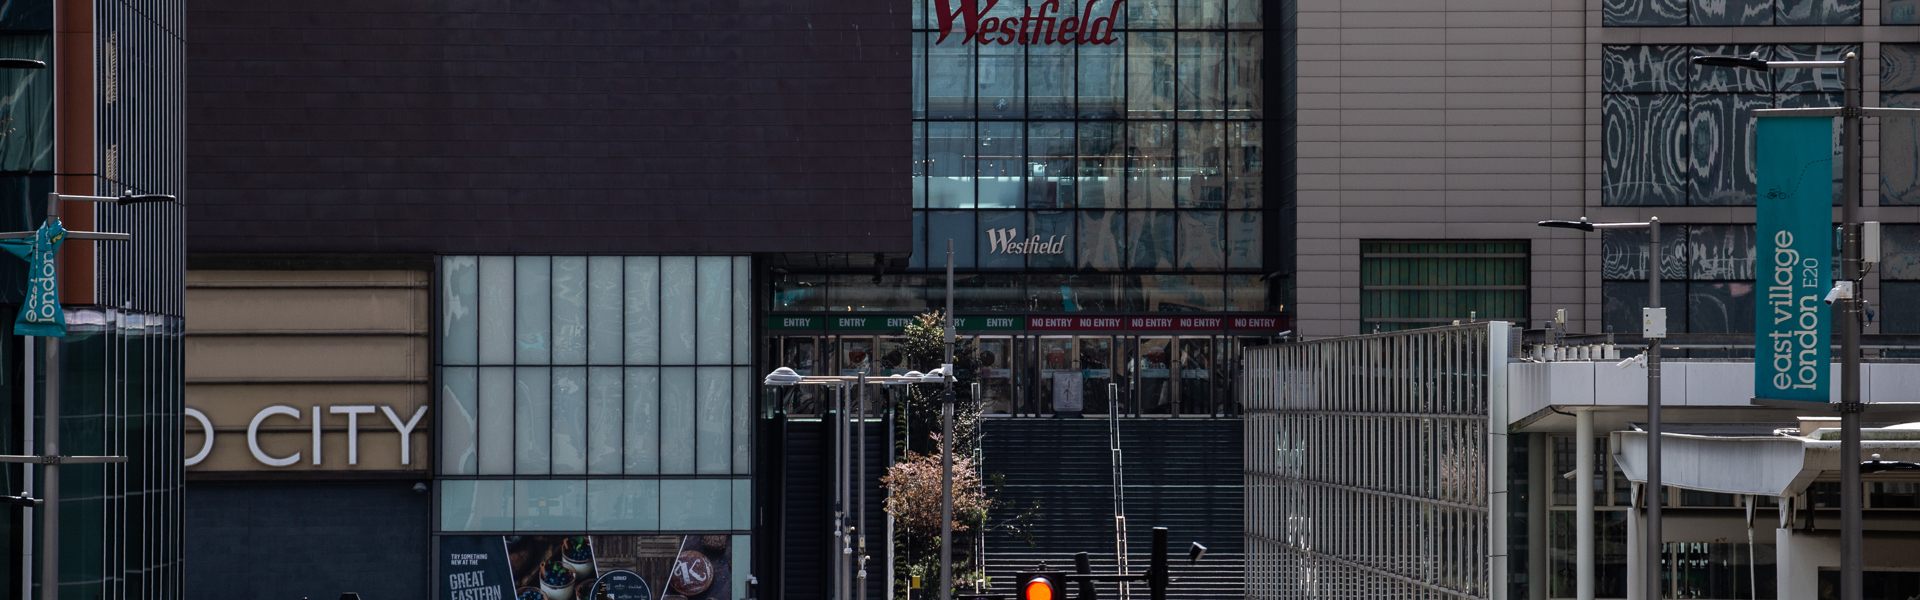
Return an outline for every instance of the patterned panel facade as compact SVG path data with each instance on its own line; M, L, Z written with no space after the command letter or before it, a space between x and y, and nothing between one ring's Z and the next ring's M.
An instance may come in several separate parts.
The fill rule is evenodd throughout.
M95 191L97 195L172 194L188 205L194 200L186 194L186 79L185 4L169 0L117 0L95 4ZM95 304L174 315L184 314L186 208L177 203L147 203L122 206L102 203L93 205L96 230L132 233L132 242L96 243Z
M793 252L906 253L909 242L910 54L907 3L895 0L746 3L651 0L619 2L453 0L428 4L372 2L342 7L324 3L190 0L190 154L194 252L686 253Z

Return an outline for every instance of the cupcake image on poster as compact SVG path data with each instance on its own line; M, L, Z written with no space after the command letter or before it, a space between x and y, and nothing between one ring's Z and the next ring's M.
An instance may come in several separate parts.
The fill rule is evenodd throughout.
M562 560L550 560L543 567L539 574L539 582L541 590L548 600L572 600L575 592L574 586L576 579L573 571L566 566Z
M561 558L564 563L574 574L577 581L592 581L596 576L593 555L589 539L586 535L564 537L560 551Z

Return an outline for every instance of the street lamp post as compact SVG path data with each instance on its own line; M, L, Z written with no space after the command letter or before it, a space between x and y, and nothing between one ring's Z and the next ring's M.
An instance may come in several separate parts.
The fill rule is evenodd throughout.
M0 463L37 463L42 465L44 507L41 516L44 526L41 554L43 598L53 599L59 596L59 533L60 465L67 464L125 463L126 456L61 456L59 429L60 417L61 337L44 337L45 379L43 413L42 453L38 455L0 455ZM176 200L174 196L161 194L135 194L130 191L118 197L73 195L54 193L48 195L47 224L58 223L62 203L66 201L109 202L121 205ZM70 231L65 234L66 239L80 241L130 241L132 236L125 233ZM40 235L39 231L0 233L0 239L26 239ZM0 68L5 68L21 59L0 59ZM25 336L25 346L31 349L35 341L34 336ZM51 310L59 311L58 298L52 298ZM51 265L54 258L48 257L47 264Z
M1839 117L1842 121L1842 195L1840 199L1842 234L1841 276L1835 288L1842 291L1833 301L1841 340L1840 401L1836 408L1841 414L1841 493L1842 517L1840 588L1842 600L1862 600L1863 594L1862 493L1860 447L1860 414L1865 408L1860 399L1860 341L1864 275L1857 209L1861 201L1861 121L1862 117L1920 118L1920 109L1865 107L1862 103L1860 57L1850 51L1841 60L1765 61L1756 52L1748 56L1694 56L1690 62L1702 66L1742 68L1762 72L1791 69L1841 69L1843 84L1843 106L1835 107L1754 110L1755 117Z
M940 558L940 600L949 600L952 588L952 557L951 546L953 510L953 448L955 404L954 373L956 330L953 302L954 268L953 253L953 240L949 238L946 263L946 279L947 291L944 336L944 350L941 369L945 386L942 395L942 417L943 435L941 439L942 471L942 496Z
M1661 225L1658 217L1651 217L1647 222L1591 223L1584 217L1579 221L1540 221L1537 225L1553 228L1567 228L1590 232L1600 229L1646 229L1649 234L1648 273L1649 299L1643 315L1643 336L1646 340L1648 440L1647 453L1647 478L1642 495L1646 502L1646 531L1644 567L1649 600L1662 598L1660 579L1663 550L1662 511L1664 496L1662 492L1661 449L1662 412L1660 342L1666 335L1665 310L1661 303ZM1592 531L1579 533L1579 542L1588 549L1579 555L1591 557ZM1575 567L1589 576L1577 578L1586 586L1591 586L1591 564L1583 562ZM1590 494L1590 482L1577 482L1576 492L1584 497ZM1591 598L1591 587L1583 587L1579 592L1582 598ZM1583 464L1592 458L1583 456L1577 459Z
M866 566L870 558L867 554L866 533L861 527L865 522L865 484L864 451L866 447L865 415L866 409L866 385L888 386L942 382L946 376L939 371L926 374L914 371L898 376L869 376L864 371L854 376L804 376L787 367L779 367L763 379L763 385L784 387L793 386L816 386L828 388L834 395L834 411L841 416L833 425L840 440L837 444L832 472L836 473L840 483L834 486L835 503L832 530L838 546L834 551L835 600L864 600L866 595ZM863 422L855 426L847 421L855 403L854 386L858 386L858 411ZM849 471L854 460L861 462L857 470L859 483L854 483ZM856 594L850 587L857 583L859 588ZM855 519L853 526L847 523Z

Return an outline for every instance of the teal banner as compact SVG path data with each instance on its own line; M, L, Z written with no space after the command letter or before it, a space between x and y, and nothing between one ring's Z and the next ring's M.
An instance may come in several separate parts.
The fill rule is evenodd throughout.
M26 336L65 337L64 315L59 301L56 277L55 256L58 248L64 241L66 231L56 219L48 219L30 238L0 240L0 246L10 253L27 261L29 265L29 286L25 303L17 318L14 333Z
M1754 398L1829 403L1831 311L1823 299L1831 287L1833 179L1833 119L1828 117L1759 117L1757 140L1757 188L1756 283L1757 295Z

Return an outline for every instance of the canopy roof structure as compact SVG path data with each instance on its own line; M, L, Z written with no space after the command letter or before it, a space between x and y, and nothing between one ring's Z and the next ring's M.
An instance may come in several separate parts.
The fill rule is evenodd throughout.
M1839 430L1825 427L1800 436L1798 428L1786 427L1772 435L1693 433L1667 433L1662 436L1663 483L1669 486L1698 491L1767 496L1788 496L1804 492L1814 481L1839 481L1840 451ZM1920 462L1920 422L1896 426L1863 430L1862 456L1888 461ZM1612 454L1626 477L1634 483L1645 483L1647 433L1639 430L1610 433ZM1920 470L1893 470L1862 475L1869 482L1920 482Z

